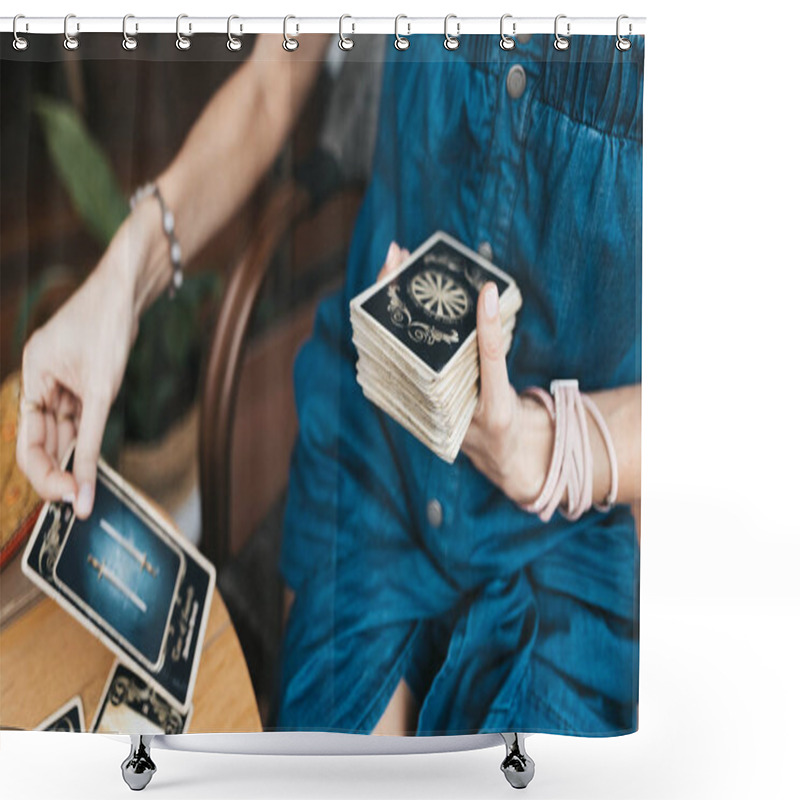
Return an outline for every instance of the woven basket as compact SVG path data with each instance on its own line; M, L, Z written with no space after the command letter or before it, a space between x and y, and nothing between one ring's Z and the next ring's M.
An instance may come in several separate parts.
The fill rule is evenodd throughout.
M27 539L35 523L42 501L16 463L16 444L18 425L19 394L20 390L19 372L15 372L8 376L0 388L0 570L8 563Z

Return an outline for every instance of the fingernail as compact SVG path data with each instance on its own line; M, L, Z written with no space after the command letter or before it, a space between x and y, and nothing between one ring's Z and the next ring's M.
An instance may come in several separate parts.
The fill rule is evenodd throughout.
M83 483L80 488L75 509L77 514L81 516L88 516L91 508L93 490L90 484Z
M385 261L389 261L397 247L396 242L392 241L389 246L386 256Z
M485 309L488 319L494 319L498 311L498 293L497 286L493 283L491 283L486 291L484 302Z
M75 495L72 491L67 493L62 496L62 502L74 505L75 501Z

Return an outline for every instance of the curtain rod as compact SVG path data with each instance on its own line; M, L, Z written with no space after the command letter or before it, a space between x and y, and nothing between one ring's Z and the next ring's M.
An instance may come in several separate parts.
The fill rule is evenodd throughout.
M282 34L287 24L289 34L318 33L338 34L342 30L345 35L372 34L394 34L397 23L400 35L441 34L445 33L445 19L441 17L360 17L346 15L340 23L340 17L292 17L287 23L283 17L234 17L231 30L236 36L265 33ZM558 27L562 35L615 35L617 31L617 17L574 17L559 15ZM123 17L92 17L69 15L67 26L70 35L101 33L122 33ZM451 14L446 27L451 34L500 34L500 17L460 17ZM505 15L503 29L507 35L532 34L553 34L555 17L517 17ZM128 15L126 30L131 35L175 33L179 20L174 17L139 17ZM180 15L180 31L185 36L210 33L224 34L228 32L229 17L200 17ZM17 22L17 34L65 34L65 17L20 16ZM627 17L620 32L625 36L644 34L646 18L642 17ZM0 17L0 33L11 33L14 29L14 17Z

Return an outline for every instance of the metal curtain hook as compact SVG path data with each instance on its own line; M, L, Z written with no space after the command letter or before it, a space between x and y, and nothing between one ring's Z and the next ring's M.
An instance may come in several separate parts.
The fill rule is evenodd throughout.
M555 17L554 30L555 37L554 44L555 49L561 51L565 51L569 49L570 43L569 36L571 35L569 22L567 22L567 37L561 36L559 32L559 20L568 18L566 14L560 14Z
M297 18L291 15L287 15L284 19L283 32L284 38L283 47L286 52L294 52L299 46L299 40L288 33L288 24L289 20L294 20ZM299 27L296 23L296 32L299 32Z
M506 51L514 50L516 44L515 40L504 32L504 26L505 20L513 17L513 14L503 14L500 20L500 48ZM516 23L512 21L512 36L516 35Z
M77 36L72 36L69 32L68 28L70 19L76 19L76 14L67 14L64 19L64 40L63 44L64 48L70 51L78 49L79 43ZM76 23L76 32L80 31L79 23Z
M17 28L18 20L25 19L25 15L17 14L13 19L12 32L13 30L13 48L18 51L23 51L27 49L29 43L26 38L19 36ZM28 31L28 24L25 22L25 30Z
M457 18L457 14L449 14L445 17L444 24L444 34L445 36L443 44L446 50L452 51L457 50L460 44L458 37L460 34L460 23ZM448 24L451 19L456 19L456 36L451 36L448 31Z
M410 45L410 41L408 38L404 37L399 34L399 21L402 19L407 19L407 15L401 14L396 17L395 22L395 41L394 46L399 51L405 51ZM410 23L407 23L407 35L410 35Z
M618 51L623 52L629 50L632 44L631 40L622 36L620 30L620 24L623 19L629 19L627 15L621 15L617 19L616 30L617 41L615 46ZM632 25L629 21L628 26L628 35L630 36L632 32Z
M182 18L183 19L189 18L187 14L179 14L176 19L176 45L177 49L184 51L189 49L191 45L191 41L188 37L181 33L180 27ZM190 35L192 30L192 26L190 21L189 26Z
M345 19L353 19L349 14L345 14L340 17L339 24L339 40L338 44L340 49L344 51L350 51L354 46L354 40L343 35L343 24ZM355 24L353 23L351 27L351 32L355 32Z
M241 39L233 35L231 29L231 24L233 20L237 20L240 18L234 14L228 17L227 30L228 40L226 45L230 52L235 52L241 49L242 45ZM240 34L242 31L242 27L240 24Z
M130 14L126 14L123 18L122 27L122 48L128 51L135 50L138 43L135 35L132 36L127 33L127 24L129 19L135 19L134 15ZM135 23L135 29L138 33L138 23Z

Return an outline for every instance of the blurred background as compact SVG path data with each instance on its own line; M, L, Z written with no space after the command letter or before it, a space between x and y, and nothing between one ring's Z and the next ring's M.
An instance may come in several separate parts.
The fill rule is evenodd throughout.
M296 349L310 331L317 301L341 282L350 235L369 170L380 79L381 37L360 37L358 57L343 62L339 48L332 47L317 84L284 151L243 208L199 255L173 301L163 295L144 315L119 396L113 406L102 445L104 458L139 490L162 506L217 566L219 586L242 644L264 720L282 621L282 589L277 571L283 501L296 425L291 374ZM123 52L117 35L89 36L76 53L66 53L59 37L32 37L28 51L2 61L0 84L0 372L9 420L16 412L15 388L25 339L57 309L91 271L128 211L128 198L137 187L154 178L169 164L211 95L247 57L253 38L245 39L244 51L229 53L223 36L200 36L186 53L177 53L172 35L145 36L134 52ZM3 626L23 610L12 577L12 557L24 542L19 531L39 500L13 473L13 448L4 448L3 559ZM177 236L191 220L177 219ZM9 36L1 44L11 53Z

